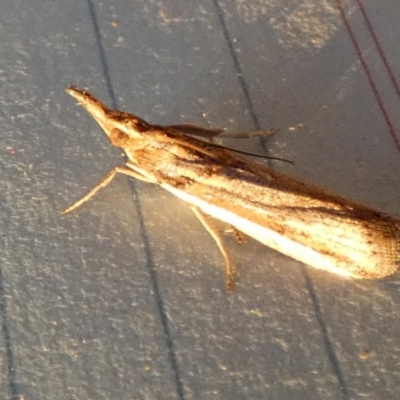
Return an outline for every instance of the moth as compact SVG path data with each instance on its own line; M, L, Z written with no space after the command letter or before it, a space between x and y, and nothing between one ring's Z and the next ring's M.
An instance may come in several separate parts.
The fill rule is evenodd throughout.
M90 192L63 211L63 215L71 212L94 196L98 191L107 186L118 173L143 181L159 185L188 204L216 242L225 260L227 285L227 290L231 291L233 287L232 261L221 236L209 217L223 221L237 230L282 253L307 265L346 277L362 279L379 279L390 275L397 270L400 260L400 221L381 212L336 195L316 186L292 178L239 155L233 150L194 137L210 138L218 136L233 136L222 130L207 129L190 125L153 125L133 114L111 109L87 92L71 85L67 90L91 115L106 133L112 145L124 150L127 160L125 165L114 168ZM262 132L236 134L240 138L255 137L269 132Z

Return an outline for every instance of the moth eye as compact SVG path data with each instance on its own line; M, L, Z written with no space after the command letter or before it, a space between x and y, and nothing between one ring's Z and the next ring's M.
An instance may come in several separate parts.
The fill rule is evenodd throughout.
M129 139L129 136L124 132L117 128L114 128L111 132L109 138L112 144L117 147L122 147L126 144Z

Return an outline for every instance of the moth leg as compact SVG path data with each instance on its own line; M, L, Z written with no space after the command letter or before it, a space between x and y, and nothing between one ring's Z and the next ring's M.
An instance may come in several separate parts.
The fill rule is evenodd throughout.
M256 131L244 132L238 132L238 133L227 131L221 131L218 135L217 133L214 137L222 138L223 137L228 138L243 139L247 139L251 138L265 136L263 137L269 136L277 132L278 128L271 128L269 129Z
M217 136L222 132L225 130L221 129L211 129L189 124L184 124L180 125L175 125L163 126L163 128L169 129L176 130L182 133L190 135L202 137L207 139L211 139L216 136Z
M225 231L228 232L233 233L235 237L237 242L240 244L244 242L245 242L245 237L243 233L236 228L234 226L230 225L230 228Z
M222 238L219 232L215 226L208 220L205 214L195 207L191 207L194 213L215 241L217 245L225 260L226 272L226 287L228 292L232 292L234 283L233 280L233 270L232 265L229 254L226 248Z
M164 128L169 129L173 129L181 132L185 134L202 137L208 139L212 139L217 137L221 138L223 137L230 138L245 139L263 136L268 136L274 133L279 129L273 128L264 130L249 132L242 132L236 133L224 130L225 129L211 129L188 124L184 124L182 125L176 125L164 126Z
M107 186L113 179L116 175L118 173L124 174L139 180L147 182L152 182L151 180L125 166L117 167L112 170L90 191L84 196L80 199L67 208L62 211L62 215L69 213L77 208L86 202L94 196L103 188Z

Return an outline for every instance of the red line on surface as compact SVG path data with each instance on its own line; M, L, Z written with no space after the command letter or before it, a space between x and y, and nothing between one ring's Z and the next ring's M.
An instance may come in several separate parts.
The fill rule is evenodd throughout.
M364 6L360 0L355 0L363 16L366 23L368 29L372 37L379 54L380 55L389 75L398 97L400 98L400 89L399 85L390 65L386 56L380 43Z
M382 113L391 135L400 154L400 141L397 135L388 113L385 107L376 85L373 79L372 75L364 58L360 47L353 32L345 13L344 9L342 5L341 0L335 0L336 4L354 47L358 57L361 63L367 78L370 86L373 92L379 107Z

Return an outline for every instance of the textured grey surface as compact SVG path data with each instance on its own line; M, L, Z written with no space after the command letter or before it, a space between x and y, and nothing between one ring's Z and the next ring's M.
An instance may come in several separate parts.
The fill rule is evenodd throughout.
M353 282L303 266L250 240L240 246L227 237L236 265L237 285L233 295L226 294L223 261L214 243L185 205L157 187L119 177L105 191L75 213L62 218L59 211L95 185L112 167L124 163L118 151L110 147L97 124L63 91L70 83L87 88L110 105L136 113L154 123L191 123L240 130L277 126L281 132L261 143L256 140L238 144L249 151L264 152L294 160L295 167L274 163L273 167L400 217L400 157L396 140L400 127L399 92L396 80L400 73L398 47L400 10L396 0L380 2L349 0L289 0L113 1L1 0L0 27L1 224L0 331L1 398L30 400L97 399L396 399L400 386L400 300L398 275L379 282Z

